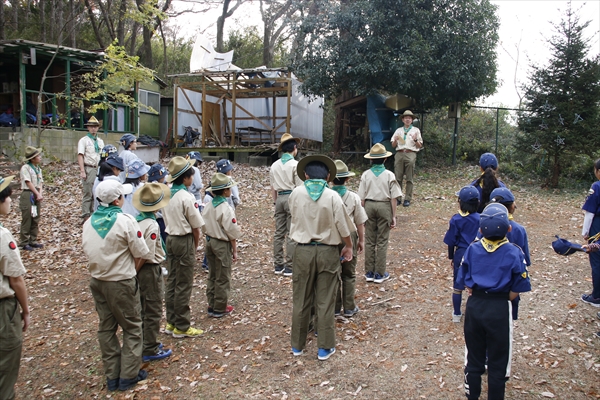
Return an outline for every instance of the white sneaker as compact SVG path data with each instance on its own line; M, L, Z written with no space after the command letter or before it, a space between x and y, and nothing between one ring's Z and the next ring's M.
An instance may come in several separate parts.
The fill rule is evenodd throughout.
M453 314L452 315L452 322L455 323L459 323L461 322L462 314L457 315Z

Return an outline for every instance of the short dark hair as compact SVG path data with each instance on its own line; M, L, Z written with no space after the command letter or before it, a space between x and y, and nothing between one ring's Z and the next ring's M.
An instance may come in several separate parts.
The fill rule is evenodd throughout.
M294 140L288 140L281 145L281 148L282 152L286 153L290 153L294 151L295 148L297 148L297 142Z
M183 181L185 178L193 176L195 172L192 168L190 168L187 170L173 181L173 184L178 185L184 184L183 183Z
M334 178L333 183L335 185L344 185L348 178L349 177L343 177L341 178Z
M372 164L384 164L384 163L386 159L387 158L382 158L380 159L371 159Z
M126 178L124 183L126 184L130 184L135 187L139 186L141 182L140 181L140 177L136 177L138 178Z
M329 170L325 164L319 161L310 161L305 167L304 172L312 179L327 179L328 173L329 175Z
M113 176L115 175L113 171L112 166L110 165L106 162L101 162L100 165L99 171L97 176L99 181L103 181L106 176Z
M10 185L0 192L0 203L4 203L5 200L12 195L12 189L10 186Z
M600 159L599 159L595 161L594 166L594 167L596 170L600 170Z
M222 196L225 190L226 189L221 189L217 190L213 190L212 193L213 197L216 196Z
M478 209L478 203L479 203L477 199L473 201L467 202L463 202L459 200L461 212L467 212L471 214L476 213Z

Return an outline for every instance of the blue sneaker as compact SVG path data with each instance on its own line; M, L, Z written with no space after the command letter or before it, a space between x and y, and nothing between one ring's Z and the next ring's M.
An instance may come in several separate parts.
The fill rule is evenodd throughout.
M580 297L582 301L591 305L595 307L600 307L600 298L595 298L591 295L593 294L584 294Z
M385 272L383 276L378 273L375 274L373 282L378 284L381 283L390 278L390 276L388 272Z
M301 356L303 354L303 350L297 349L292 347L292 352L294 356Z
M374 280L374 276L375 276L373 272L372 271L368 271L365 275L366 281L369 282L373 282Z
M120 379L118 378L114 378L116 379L107 379L107 390L110 391L116 391L119 387Z
M335 353L335 348L327 349L323 348L319 348L318 351L318 359L321 360L327 360L331 355Z
M120 379L119 388L120 391L124 391L129 389L137 385L138 382L143 381L147 379L148 375L147 371L143 370L139 370L138 374L136 377L129 379Z
M274 271L274 273L278 275L282 275L284 271L284 266L280 266L282 265L278 266L275 266Z
M344 312L344 316L348 318L349 318L353 316L360 311L357 305L354 309L350 310L345 310Z
M143 362L147 362L159 360L166 358L172 355L172 351L171 349L165 350L160 349L153 355L147 356L143 356L142 358Z

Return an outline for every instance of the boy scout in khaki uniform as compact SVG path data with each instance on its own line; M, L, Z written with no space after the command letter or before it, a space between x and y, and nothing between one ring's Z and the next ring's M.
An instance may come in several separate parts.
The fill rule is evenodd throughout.
M368 217L365 227L366 244L365 257L365 277L368 282L381 283L389 278L389 274L386 270L386 262L387 250L390 228L396 227L396 199L402 196L402 192L394 174L385 168L384 162L386 158L392 155L381 143L374 145L364 157L372 160L373 166L362 174L359 189L359 195Z
M317 320L318 342L318 360L327 360L335 351L335 327L334 306L340 271L340 243L344 244L341 254L344 261L352 261L352 244L350 236L355 229L341 198L337 193L327 187L327 180L335 176L336 170L335 163L330 158L320 155L306 157L299 162L297 171L299 177L305 181L303 186L297 187L289 197L289 207L292 218L290 230L291 239L297 243L293 258L293 309L291 339L292 353L296 356L302 355L305 345L309 324L311 308L314 304Z
M206 255L210 266L206 292L209 316L220 318L232 312L234 308L227 304L230 290L231 272L231 264L237 260L237 246L236 241L242 234L237 222L234 211L226 200L231 194L231 187L237 185L230 176L220 173L215 173L211 179L211 186L207 190L211 191L214 197L205 207L202 213L205 223L202 229L206 237Z
M284 133L281 139L281 143L277 149L283 152L282 157L271 165L270 172L270 182L272 190L272 196L275 207L275 215L276 227L274 237L274 260L275 274L282 274L285 276L292 276L292 255L294 252L294 243L290 240L289 233L291 221L291 217L288 204L288 198L294 188L303 184L297 174L297 166L298 162L294 158L297 154L298 150L297 146L300 141L298 138L294 138L288 133ZM284 254L284 244L286 240L287 235L286 250Z
M21 334L28 328L30 321L27 292L24 277L26 270L21 260L19 250L11 233L0 224L0 399L11 399L15 398L14 386L17 380L20 366L23 339ZM12 190L9 186L14 176L4 178L0 177L0 215L7 215L10 211ZM22 309L19 313L19 304Z
M126 390L147 378L147 371L140 370L143 345L140 294L136 277L136 261L146 255L149 251L139 226L133 217L123 213L121 209L125 194L131 193L131 187L114 180L104 180L96 187L96 195L100 204L98 208L84 224L82 238L84 252L88 258L88 268L91 274L90 286L99 318L98 339L103 361L108 391ZM123 345L122 348L117 337L118 325L123 330Z
M168 166L169 176L166 181L172 182L170 203L163 209L163 216L168 234L166 246L168 257L168 267L169 271L165 298L167 323L164 331L176 338L196 337L202 334L202 330L191 327L190 320L190 309L189 304L192 291L194 275L194 268L196 264L196 253L204 220L198 210L198 206L193 195L189 193L187 189L193 182L194 171L192 167L194 160L187 160L183 157L177 156L170 161Z
M133 194L132 204L140 212L136 217L149 251L136 265L138 281L140 289L142 322L143 328L143 345L142 360L146 362L163 359L173 354L170 349L164 349L157 339L160 328L160 321L162 317L162 277L161 264L165 259L164 244L161 239L159 226L156 220L155 212L161 209L167 205L171 196L170 189L164 184L156 182L146 184Z
M85 125L88 130L88 134L80 139L78 143L78 154L77 156L83 188L82 211L82 217L84 222L94 210L93 188L101 155L100 153L104 146L103 140L97 137L99 126L99 122L93 115Z
M42 150L31 146L27 146L25 158L26 163L21 167L20 172L21 186L22 192L20 198L20 206L22 218L19 244L25 250L30 251L36 248L41 248L44 246L37 242L41 209L41 203L43 199L43 180L42 171L40 167Z
M364 227L368 217L361 203L360 197L354 192L348 190L345 184L350 177L355 176L354 172L349 171L347 165L341 160L335 160L337 172L334 179L332 189L338 193L341 197L348 213L357 229L351 235L353 246L353 260L346 262L342 262L341 269L341 284L337 292L335 310L338 316L341 312L342 305L343 305L345 317L351 317L360 310L355 303L355 292L357 255L362 253L364 249Z

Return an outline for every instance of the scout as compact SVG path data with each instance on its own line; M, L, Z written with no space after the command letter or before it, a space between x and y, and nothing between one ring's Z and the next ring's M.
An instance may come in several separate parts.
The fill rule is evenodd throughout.
M98 120L93 116L84 124L88 130L88 134L80 139L78 143L78 153L77 158L83 187L82 216L83 222L87 219L93 211L93 192L92 190L100 159L100 151L104 146L103 140L97 137L98 130L100 125Z
M20 245L25 250L30 251L36 248L41 248L44 246L36 241L39 231L40 209L43 198L43 190L42 186L43 182L42 171L40 167L42 150L31 146L27 146L25 158L26 163L21 167L20 171L21 187L22 191L20 199L20 207L22 216L20 236Z

